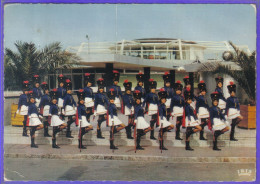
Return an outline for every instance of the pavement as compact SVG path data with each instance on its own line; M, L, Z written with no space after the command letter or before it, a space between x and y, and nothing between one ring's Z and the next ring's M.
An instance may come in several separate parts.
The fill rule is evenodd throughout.
M69 159L100 160L119 160L136 161L157 162L180 163L221 163L225 162L234 163L256 163L256 149L251 147L221 147L222 151L215 151L210 147L194 147L194 151L186 151L183 147L179 147L167 146L168 150L162 151L158 147L152 146L144 146L145 150L137 150L135 154L134 146L118 146L119 150L114 150L109 149L109 146L87 146L87 149L79 150L76 145L58 145L62 148L58 149L54 149L49 145L39 145L38 144L39 148L31 148L30 145L12 144L4 144L4 158L35 158L58 159Z

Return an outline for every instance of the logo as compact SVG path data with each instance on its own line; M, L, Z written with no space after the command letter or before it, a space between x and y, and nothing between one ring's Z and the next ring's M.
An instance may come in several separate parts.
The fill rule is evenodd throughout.
M238 176L251 176L252 172L252 170L250 169L239 169L241 170L237 170L238 174Z

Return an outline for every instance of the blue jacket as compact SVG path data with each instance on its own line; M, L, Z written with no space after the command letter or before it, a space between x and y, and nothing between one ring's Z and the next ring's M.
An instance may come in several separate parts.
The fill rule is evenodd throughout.
M49 114L54 115L58 115L59 114L58 109L58 108L57 104L55 104L51 103L50 105Z
M28 113L29 117L30 115L36 113L34 114L40 115L38 113L38 109L35 104L36 103L30 103L28 109Z
M194 113L194 109L190 106L191 105L186 103L185 106L185 118L188 117L189 122L191 119L192 116L196 121L197 119L197 118Z
M198 96L196 100L197 100L196 105L196 112L198 113L199 112L199 108L202 107L206 108L206 110L207 108L209 112L209 106L206 98L204 97L206 96L201 95L199 96Z
M41 90L39 89L41 88L38 88L34 87L33 90L33 94L36 96L34 97L38 99L41 98L42 94Z
M113 116L117 116L117 108L115 104L110 103L108 108L108 112L112 119L113 118L115 117Z
M21 96L20 94L18 105L18 109L20 109L22 105L28 106L29 105L28 100L29 102L28 96L24 94L22 94Z
M116 85L111 85L113 86L110 86L108 91L112 88L113 88L115 92L115 96L117 97L121 96L120 97L122 96L121 87Z
M240 105L237 97L233 97L229 96L231 97L227 98L226 103L226 115L229 109L230 108L234 108L238 110L240 110Z
M213 106L210 108L210 115L211 125L215 124L214 123L213 119L216 118L226 121L225 117L222 113L221 109L219 107Z
M97 93L96 95L95 93L94 107L96 111L98 105L103 105L104 107L105 103L108 107L109 103L109 102L106 96L102 93Z
M144 117L144 110L141 105L141 104L137 105L136 105L134 109L134 114L136 120L138 117Z
M73 106L73 104L76 108L77 105L75 101L74 100L73 96L70 94L66 94L65 99L64 97L63 109L64 107L64 110L66 105Z
M50 105L51 101L51 99L49 95L45 94L46 95L43 95L40 102L39 107L40 107L44 106L43 107L46 105Z
M122 98L123 100L124 106L127 106L130 110L134 105L134 100L132 95L130 94L125 94L125 96L124 94Z
M87 111L87 109L84 104L79 104L78 108L77 106L78 114L78 118L81 119L82 119L82 116L87 116L86 109Z
M159 112L159 116L161 119L162 121L164 116L165 118L166 116L166 108L165 104L161 103L158 107Z
M141 92L142 96L142 98L145 98L146 94L145 89L144 88L140 86L136 86L134 90L139 90Z
M94 94L92 88L88 87L86 87L82 90L84 90L84 97L87 98L85 97L90 98L94 99Z
M185 103L184 99L182 95L176 95L176 94L172 97L171 102L170 109L173 109L174 106L183 107L184 107Z
M221 88L217 87L215 90L215 92L218 92L220 96L220 100L221 99L226 102L226 100L223 94L223 92Z
M167 93L167 97L166 98L168 99L173 97L174 93L174 92L173 88L169 87L165 87L167 86L163 87L163 88Z
M143 104L143 108L145 106L145 102L147 105L147 103L152 104L159 105L158 95L155 93L148 93L145 98Z
M60 98L64 99L67 93L65 88L61 87L57 88L58 99L59 98Z

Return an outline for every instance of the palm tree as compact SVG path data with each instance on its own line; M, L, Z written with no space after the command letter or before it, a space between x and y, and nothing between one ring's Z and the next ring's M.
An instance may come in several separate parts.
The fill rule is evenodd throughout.
M25 80L30 80L34 74L45 75L49 73L54 73L56 68L64 64L71 63L75 63L79 61L79 58L75 54L69 53L63 50L62 49L59 42L56 42L46 46L43 50L37 50L37 49L34 43L30 43L18 41L15 44L18 52L15 52L8 48L5 49L5 89L14 89L18 86ZM14 80L14 83L10 82Z
M255 51L249 54L240 49L236 46L230 41L229 42L230 44L233 48L235 52L233 57L231 61L238 65L241 69L242 70L232 70L230 65L226 65L220 64L218 66L215 70L214 73L219 73L226 74L230 76L235 79L238 83L244 90L245 92L248 96L252 105L255 105L256 97L256 53Z

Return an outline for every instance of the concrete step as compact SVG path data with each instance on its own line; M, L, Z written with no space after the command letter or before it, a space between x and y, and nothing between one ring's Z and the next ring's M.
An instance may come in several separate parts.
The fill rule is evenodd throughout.
M230 132L227 132L218 138L218 145L225 147L256 147L256 130L250 130L240 129L236 128L236 132L235 137L240 141L230 141L229 136ZM22 137L22 127L5 126L4 131L4 144L30 144L30 137ZM91 145L109 145L109 127L102 127L102 134L106 139L97 139L96 134L96 129L93 130L84 135L83 140L84 144ZM72 126L71 128L74 138L70 139L65 137L66 133L65 130L57 134L57 144L64 145L78 145L78 127ZM207 141L203 141L199 140L199 133L193 134L190 138L190 145L192 146L207 147L212 146L212 132L205 128L205 132L204 137L208 139ZM183 147L185 146L185 129L181 129L181 136L183 139L182 141L178 140L175 140L175 131L165 133L164 139L166 146ZM115 144L121 146L134 146L134 140L130 140L126 138L125 130L121 130L120 132L114 135L115 140ZM51 144L52 141L51 138L43 136L43 130L36 131L36 138L35 140L37 144ZM149 140L150 133L149 133L141 138L141 145L146 146L158 146L159 144L158 140ZM159 130L158 127L155 131L155 137L158 137ZM50 127L49 134L52 135L52 130ZM133 136L133 130L132 133Z

